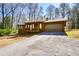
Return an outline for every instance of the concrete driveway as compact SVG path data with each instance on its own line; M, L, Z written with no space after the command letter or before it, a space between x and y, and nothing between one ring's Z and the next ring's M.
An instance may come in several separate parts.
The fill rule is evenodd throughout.
M79 55L79 40L74 38L69 38L65 35L64 34L63 32L43 32L37 35L35 35L20 42L10 45L6 46L7 47L0 48L0 55L3 56L75 56Z

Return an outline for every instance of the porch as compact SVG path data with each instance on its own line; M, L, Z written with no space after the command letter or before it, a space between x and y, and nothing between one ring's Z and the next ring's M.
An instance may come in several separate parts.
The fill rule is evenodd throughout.
M18 25L19 31L19 33L31 33L40 32L44 31L44 23L42 22L26 22L26 23L22 25Z

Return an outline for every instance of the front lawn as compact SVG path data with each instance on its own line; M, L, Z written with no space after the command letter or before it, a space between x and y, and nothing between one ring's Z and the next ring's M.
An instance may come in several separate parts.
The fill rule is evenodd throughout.
M70 37L79 38L79 28L78 30L66 31L66 34Z

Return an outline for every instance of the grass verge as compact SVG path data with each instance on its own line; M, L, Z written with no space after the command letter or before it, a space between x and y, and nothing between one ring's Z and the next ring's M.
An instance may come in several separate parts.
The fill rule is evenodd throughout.
M78 30L66 31L66 33L69 37L78 38L79 40L79 28Z

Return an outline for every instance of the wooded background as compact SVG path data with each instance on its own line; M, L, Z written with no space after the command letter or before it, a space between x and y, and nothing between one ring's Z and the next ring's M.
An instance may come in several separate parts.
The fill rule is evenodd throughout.
M52 19L66 18L69 20L68 25L69 23L68 28L72 29L76 28L74 29L79 28L79 3L71 3L73 4L65 3L60 3L59 7L54 7L56 6L52 5L53 3L48 5L45 11L44 10L43 6L42 5L40 6L41 3L0 3L0 29L11 28L9 29L16 28L17 28L17 24L22 24L24 22L31 21L46 20L46 18L50 19L54 20Z

